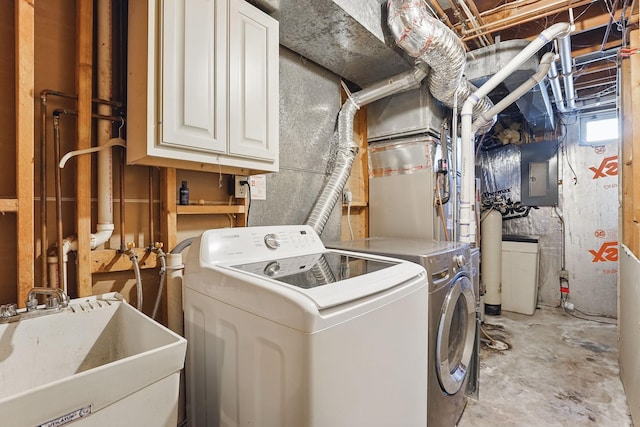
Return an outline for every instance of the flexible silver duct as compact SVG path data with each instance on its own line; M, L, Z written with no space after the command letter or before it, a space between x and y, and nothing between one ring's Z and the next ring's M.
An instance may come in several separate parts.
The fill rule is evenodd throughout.
M390 95L418 88L422 80L427 76L421 68L417 67L412 70L384 80L360 91L350 95L343 105L338 117L338 145L335 165L333 171L328 178L305 223L313 228L317 233L321 234L336 203L341 196L345 185L349 177L353 161L358 151L358 147L353 140L353 122L355 114L360 107Z
M428 84L431 94L450 108L454 108L454 99L457 99L457 105L461 105L477 88L463 77L466 61L465 49L456 34L440 21L431 15L421 0L389 0L387 4L388 8L388 24L398 45L411 56L428 65L431 69L428 80ZM473 113L474 118L491 108L494 104L485 96L475 105ZM477 132L483 133L490 129L494 122L494 118Z

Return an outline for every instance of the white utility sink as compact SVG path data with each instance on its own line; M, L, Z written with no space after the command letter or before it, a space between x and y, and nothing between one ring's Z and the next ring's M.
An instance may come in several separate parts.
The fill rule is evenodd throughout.
M184 364L186 340L133 308L117 292L98 296L70 300L68 307L56 313L32 317L27 312L21 320L0 324L0 424L4 426L62 426L73 421L73 426L176 426L180 370Z

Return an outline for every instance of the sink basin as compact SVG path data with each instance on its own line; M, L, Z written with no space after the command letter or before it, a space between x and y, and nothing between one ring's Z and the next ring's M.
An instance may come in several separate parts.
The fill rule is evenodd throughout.
M176 426L180 370L184 364L186 340L133 308L117 292L98 296L71 300L68 307L56 313L29 318L29 312L21 320L0 325L0 424L8 426L62 426L73 421L73 426Z

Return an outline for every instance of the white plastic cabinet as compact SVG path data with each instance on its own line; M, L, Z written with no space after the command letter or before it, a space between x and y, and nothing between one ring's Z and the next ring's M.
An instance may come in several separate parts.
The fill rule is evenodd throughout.
M502 240L502 302L501 306L502 310L507 311L530 315L534 315L537 304L538 282L538 267L539 251L537 241L508 241Z
M129 3L127 163L246 174L278 171L278 93L279 89L278 66L279 45L278 22L244 0L136 0Z

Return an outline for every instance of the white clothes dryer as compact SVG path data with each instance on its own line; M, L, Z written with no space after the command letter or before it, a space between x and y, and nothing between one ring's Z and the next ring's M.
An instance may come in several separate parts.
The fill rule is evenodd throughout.
M389 238L375 237L367 239L327 243L327 247L356 251L362 253L382 255L408 260L426 267L429 284L429 299L425 303L429 308L428 344L429 348L427 363L428 367L428 427L450 427L456 425L462 414L466 404L465 392L471 392L472 397L478 395L479 337L478 306L476 299L470 268L470 247L467 243L443 242L421 239Z
M424 362L427 356L427 282L424 268L408 261L327 249L310 226L276 226L208 230L193 242L186 260L184 282L185 335L188 341L186 369L188 419L190 426L260 426L283 427L426 426L427 368Z

